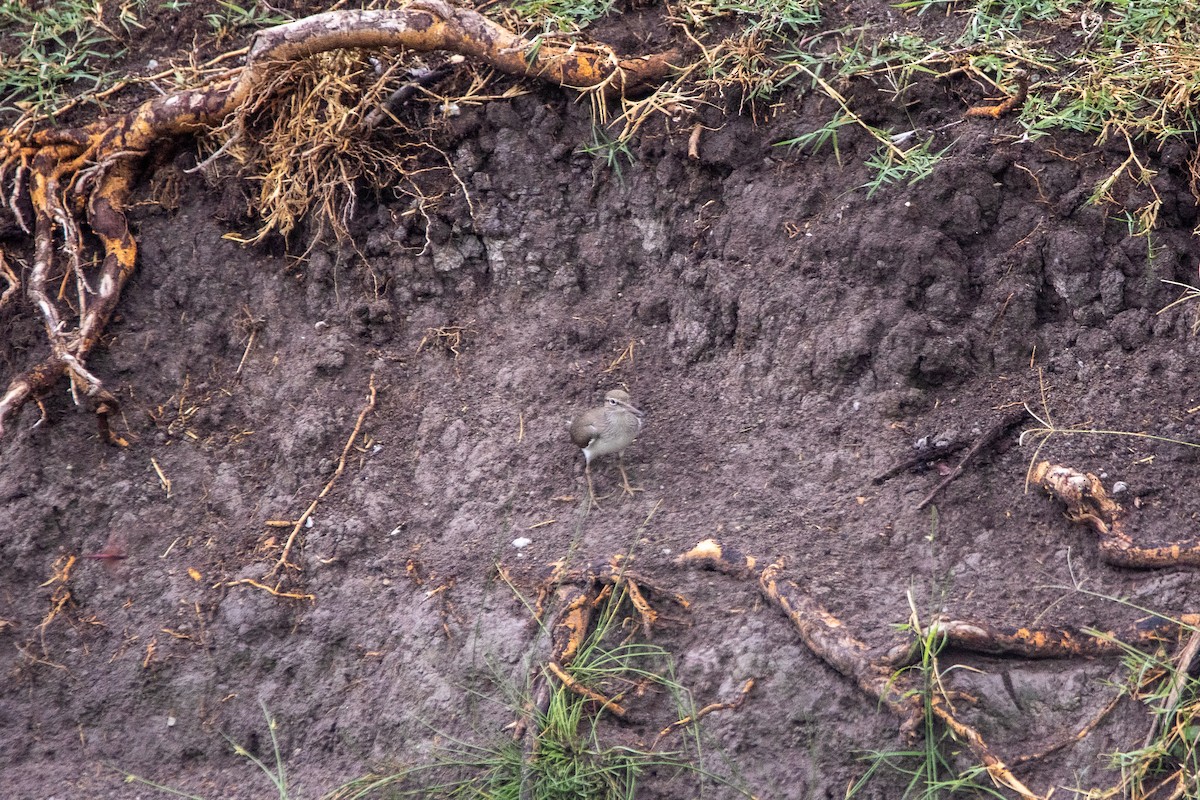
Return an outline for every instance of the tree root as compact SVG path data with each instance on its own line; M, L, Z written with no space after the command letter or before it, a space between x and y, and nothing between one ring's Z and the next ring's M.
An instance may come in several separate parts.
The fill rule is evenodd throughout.
M78 127L29 130L22 124L0 132L0 180L8 209L21 229L34 239L34 257L25 295L41 316L51 354L11 382L0 398L0 429L27 401L48 391L65 374L77 405L82 393L102 417L116 410L116 399L86 367L87 359L103 333L135 268L137 249L125 213L141 161L166 141L210 130L238 111L257 102L278 66L333 49L399 47L421 52L448 51L477 60L507 74L530 77L612 98L654 84L670 73L674 52L623 60L607 49L524 39L470 10L452 6L442 0L416 0L400 10L328 12L258 32L241 70L232 70L202 86L157 97L124 114L106 117ZM56 241L66 256L64 287L73 278L75 289L70 322L49 288L56 266ZM0 254L0 275L7 283L0 305L8 300L18 281ZM90 255L84 228L99 242L100 257ZM101 425L109 441L119 441Z
M809 650L901 719L901 731L915 737L931 716L974 754L996 786L1009 789L1025 800L1046 800L1027 787L974 727L961 720L946 693L932 692L920 683L922 671L911 669L923 643L980 653L1038 658L1089 657L1124 654L1130 647L1141 648L1178 640L1182 630L1200 627L1200 614L1184 614L1174 618L1151 614L1121 628L1109 630L1008 627L944 618L936 619L899 645L871 648L795 583L782 577L785 565L782 558L763 567L755 557L709 538L675 560L678 565L712 569L740 579L755 579L762 597L786 615ZM524 719L517 724L517 738L523 737L549 697L548 675L556 676L565 687L620 715L625 710L613 699L579 685L562 669L575 658L589 631L594 610L614 586L624 586L646 629L655 618L637 586L648 586L642 578L633 579L618 558L609 563L573 573L559 571L544 584L538 603L539 614L551 592L558 610L550 629L553 653L549 667L535 676L534 700ZM1069 519L1090 525L1101 537L1101 549L1107 561L1124 566L1150 567L1178 563L1200 563L1200 543L1148 547L1137 546L1122 527L1122 508L1109 498L1096 476L1043 462L1035 467L1032 478L1067 506ZM1017 763L1026 763L1084 738L1112 708L1115 701L1072 737ZM748 683L734 703L714 704L711 709L736 708L753 685ZM1184 675L1200 645L1200 637L1192 636L1192 650L1185 654ZM1013 425L1012 414L993 427L1000 433ZM669 726L660 733L660 739L678 726ZM991 441L998 434L991 432L980 440Z
M523 715L513 726L513 739L523 741L528 755L532 755L537 722L545 716L551 697L551 677L567 690L596 703L598 708L622 718L627 712L619 697L607 697L593 687L583 686L567 670L580 653L592 631L595 612L611 599L615 591L624 591L638 628L647 633L659 616L646 599L647 594L658 596L686 609L688 603L682 596L654 585L645 578L630 571L626 559L617 555L605 563L595 564L584 569L568 571L559 564L541 584L534 612L541 618L550 604L554 610L553 620L545 626L550 638L550 655L545 667L536 667L531 684L530 699Z
M959 719L947 699L939 695L923 698L909 668L919 655L918 642L911 640L894 646L872 650L796 584L779 578L785 565L781 559L761 569L756 558L708 538L676 561L681 564L713 569L741 579L756 578L760 593L789 618L805 645L822 660L902 718L902 729L912 735L921 730L922 714L931 714L974 753L997 785L1008 788L1027 800L1039 798L1014 775L1009 766L994 754L977 730ZM1123 654L1131 648L1145 648L1179 640L1182 631L1200 628L1200 614L1181 614L1174 618L1151 614L1121 628L1109 630L1009 627L938 618L920 631L921 640L965 651L1030 658L1058 658ZM1043 461L1032 470L1031 478L1066 506L1068 519L1087 525L1098 535L1101 555L1108 562L1122 567L1147 568L1184 564L1200 566L1200 541L1142 546L1125 530L1122 507L1108 496L1097 476ZM1073 737L1037 755L1020 760L1021 764L1083 738L1113 706L1109 707ZM1180 676L1186 676L1200 641L1193 632L1189 648L1181 658ZM1002 431L1012 426L1008 416L993 428Z
M1013 791L1026 800L1037 800L1042 797L1032 792L991 749L979 732L959 718L945 696L922 697L912 671L904 669L913 663L916 643L912 641L888 648L872 650L795 583L780 579L785 565L782 559L759 569L756 559L709 538L678 559L679 564L712 569L743 579L757 578L760 594L789 618L805 645L819 658L900 717L903 731L912 736L922 729L923 714L930 713L974 753L995 783ZM955 620L937 620L922 631L922 639L943 642L943 646L970 651L1040 658L1119 654L1129 645L1144 646L1179 637L1180 625L1200 625L1200 615L1186 615L1176 620L1152 615L1120 631L1079 631L1063 628L1054 629L1002 628Z
M1066 514L1071 521L1084 524L1095 532L1099 538L1099 550L1102 558L1110 564L1130 568L1153 568L1184 565L1200 567L1200 541L1193 540L1167 544L1151 545L1138 544L1125 529L1123 508L1109 497L1099 479L1090 473L1083 473L1068 467L1044 461L1034 467L1030 480L1045 489L1066 506Z
M663 739L672 733L696 722L711 713L722 710L739 710L756 684L755 679L747 679L743 685L734 701L711 703L701 708L692 715L688 715L674 722L662 729L656 737L650 748L652 750L656 749Z
M756 577L760 593L789 618L804 643L813 653L901 718L903 730L911 736L921 729L925 702L907 672L901 671L886 658L872 659L866 644L848 632L842 623L792 582L778 580L784 566L782 558L758 572L755 559L708 538L677 560L681 564L708 568L744 578ZM930 709L981 761L996 784L1016 791L1024 800L1042 800L1027 788L991 750L978 732L958 719L942 697L930 697Z

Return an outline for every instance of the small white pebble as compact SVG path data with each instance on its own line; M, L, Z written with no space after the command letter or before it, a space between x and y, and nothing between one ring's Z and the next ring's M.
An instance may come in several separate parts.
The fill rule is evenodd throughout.
M312 528L314 524L314 520L311 516L306 519L305 526L308 530Z
M376 454L383 449L383 444L375 444L372 449L372 454Z
M174 727L176 723L176 718L173 716L168 716L166 721L167 727Z
M1115 481L1112 487L1112 495L1119 495L1128 491L1128 484L1123 481Z
M330 323L326 320L320 320L314 324L315 329L319 331L329 327Z
M663 555L670 555L672 552L672 548L668 547L663 547L661 551Z
M519 537L512 542L512 546L518 550L522 549L532 543L532 540L526 537Z

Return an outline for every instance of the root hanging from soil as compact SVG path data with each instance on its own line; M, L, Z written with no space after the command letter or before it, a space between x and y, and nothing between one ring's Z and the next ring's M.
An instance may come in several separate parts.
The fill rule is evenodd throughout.
M123 288L135 269L137 246L124 216L142 161L169 140L206 133L245 109L261 107L279 70L309 57L341 49L406 48L413 51L455 53L507 74L530 77L591 93L594 98L615 98L661 81L671 71L674 52L624 60L606 47L528 40L469 10L438 0L416 0L400 10L331 11L262 31L255 36L242 69L229 71L203 85L154 98L128 112L70 128L54 127L32 130L24 123L0 132L0 184L7 208L21 229L33 239L33 261L25 288L26 299L41 318L50 353L10 382L0 397L0 430L25 403L42 395L65 375L77 405L85 397L101 419L100 433L111 443L125 443L109 430L106 420L117 408L116 398L85 365L116 309ZM0 305L10 301L18 280L0 252L0 277L6 279ZM74 285L74 297L67 302L50 287L63 273L62 286ZM60 248L66 263L58 264Z

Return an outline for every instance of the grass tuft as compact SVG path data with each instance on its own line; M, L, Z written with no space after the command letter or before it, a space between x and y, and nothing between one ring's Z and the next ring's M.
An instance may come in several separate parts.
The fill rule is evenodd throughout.
M24 113L47 108L65 102L69 96L97 88L115 77L102 66L108 60L120 55L123 51L102 24L100 4L87 0L65 0L37 6L13 0L0 0L0 28L10 40L16 42L15 52L0 52L0 112L14 111Z

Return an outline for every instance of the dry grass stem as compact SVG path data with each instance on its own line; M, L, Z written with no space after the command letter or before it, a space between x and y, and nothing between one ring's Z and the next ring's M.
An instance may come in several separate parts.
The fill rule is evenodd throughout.
M288 567L297 568L288 559L299 533L322 499L326 497L344 471L347 458L358 436L367 415L375 408L376 397L375 374L371 373L369 380L367 401L358 416L339 458L336 469L320 493L309 505L302 515L296 521L276 564L266 577L272 577Z

